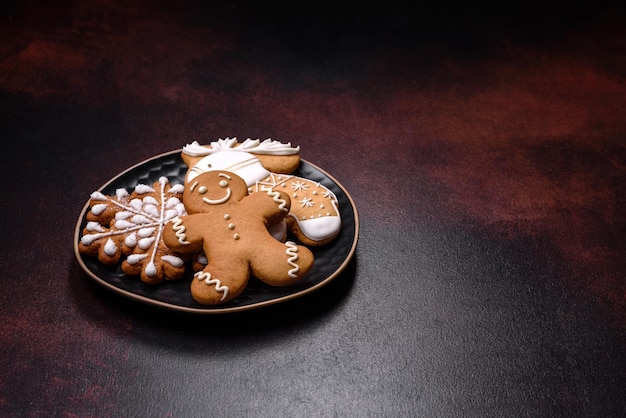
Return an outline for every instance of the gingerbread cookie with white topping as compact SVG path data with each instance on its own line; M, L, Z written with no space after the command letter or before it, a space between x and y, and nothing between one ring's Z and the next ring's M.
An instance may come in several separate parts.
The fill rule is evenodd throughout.
M227 138L204 146L194 142L183 147L182 158L189 168L184 179L187 183L201 173L216 170L225 170L236 174L244 179L251 193L276 189L289 194L293 202L290 212L283 222L270 225L269 230L276 239L283 240L288 231L302 243L311 246L323 245L333 240L340 233L341 223L337 198L329 189L317 182L293 175L300 163L299 148L269 139L262 141L249 139L240 144L235 138Z
M268 190L258 193L248 194L248 187L243 179L231 172L216 170L197 175L184 186L183 201L188 215L174 218L163 230L163 240L171 250L184 253L196 253L201 250L208 261L203 269L195 274L191 286L191 294L198 303L205 305L219 305L231 301L243 292L251 275L272 286L285 286L295 283L308 273L313 266L314 256L308 248L289 241L282 243L273 238L267 230L267 225L279 222L288 214L291 200L287 194L276 190Z
M90 209L86 215L87 222L78 246L79 252L84 255L96 257L105 265L121 265L121 271L130 276L139 276L145 283L158 284L165 279L174 280L182 278L185 270L184 261L180 254L170 250L164 243L161 237L165 224L175 217L187 214L181 201L183 185L171 185L166 177L162 177L152 185L138 184L131 193L120 187L112 197L97 191L91 194Z

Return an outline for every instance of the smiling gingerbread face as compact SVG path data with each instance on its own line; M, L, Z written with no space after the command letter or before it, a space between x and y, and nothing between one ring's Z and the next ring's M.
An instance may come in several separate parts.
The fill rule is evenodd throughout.
M239 177L225 171L211 171L202 174L194 178L186 187L183 195L183 199L188 213L195 213L208 212L215 206L239 201L245 197L248 193L246 183Z

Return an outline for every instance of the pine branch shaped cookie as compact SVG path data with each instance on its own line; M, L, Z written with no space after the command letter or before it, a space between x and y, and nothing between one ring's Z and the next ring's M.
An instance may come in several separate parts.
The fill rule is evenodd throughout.
M87 223L78 246L81 254L97 257L100 262L107 265L116 265L125 257L121 264L121 268L124 273L133 276L140 276L141 280L150 284L160 283L164 279L172 280L182 278L185 269L184 261L179 254L169 249L163 242L162 235L165 224L177 216L184 216L186 212L181 201L183 185L171 185L166 177L162 177L151 186L138 184L132 193L124 189L117 189L115 196L108 196L98 192L92 193L90 201L90 209L86 216Z

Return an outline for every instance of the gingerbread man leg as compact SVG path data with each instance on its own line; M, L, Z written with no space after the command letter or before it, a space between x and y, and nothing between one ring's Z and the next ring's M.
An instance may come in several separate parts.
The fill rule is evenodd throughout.
M311 251L307 248L303 246L297 245L293 242L289 241L282 243L275 241L274 243L266 245L258 249L258 254L251 262L250 266L254 276L268 284L274 286L283 286L292 284L301 278L309 272L313 265L314 257Z
M209 263L204 269L195 273L191 286L191 293L193 298L198 302L204 305L214 305L223 304L235 298L242 293L246 286L249 278L249 273L243 264L239 267L232 266L228 269Z

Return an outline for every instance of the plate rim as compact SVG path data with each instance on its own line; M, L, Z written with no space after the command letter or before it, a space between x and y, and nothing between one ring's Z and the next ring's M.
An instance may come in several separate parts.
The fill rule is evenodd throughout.
M128 299L149 305L172 311L206 315L212 315L248 311L282 303L307 295L316 291L331 282L345 270L354 257L359 237L359 216L353 199L344 186L325 170L306 160L300 159L304 162L319 171L331 180L342 190L352 207L354 223L354 235L349 252L338 268L323 280L311 286L290 294L268 300L241 306L235 306L220 308L219 305L215 307L192 307L176 305L147 297L118 287L106 281L90 270L83 260L83 255L79 252L78 245L82 232L82 224L90 205L88 199L79 215L75 228L73 246L75 257L83 271L94 281L105 288ZM156 155L137 163L117 174L102 185L95 191L101 191L129 172L156 159L167 157L182 152L178 149Z

